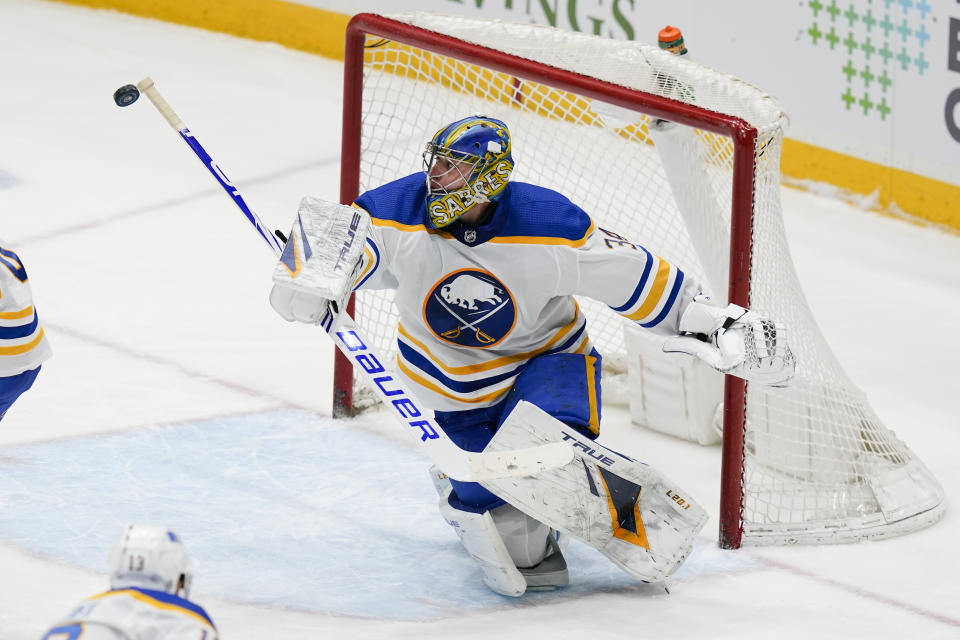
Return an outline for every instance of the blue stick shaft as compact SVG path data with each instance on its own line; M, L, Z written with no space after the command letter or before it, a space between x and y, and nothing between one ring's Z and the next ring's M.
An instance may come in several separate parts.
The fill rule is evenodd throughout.
M231 198L260 236L272 249L278 257L282 251L283 245L280 241L263 223L256 214L247 204L238 190L230 181L224 172L216 163L190 131L185 127L177 130L181 137L194 152L200 160Z

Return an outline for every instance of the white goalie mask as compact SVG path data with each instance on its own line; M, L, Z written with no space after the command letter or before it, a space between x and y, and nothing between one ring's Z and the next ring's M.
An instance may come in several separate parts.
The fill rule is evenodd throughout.
M182 581L181 597L188 598L191 580L189 555L179 537L165 527L150 525L131 524L127 526L112 548L109 559L110 585L112 589L135 587L163 591L175 595Z

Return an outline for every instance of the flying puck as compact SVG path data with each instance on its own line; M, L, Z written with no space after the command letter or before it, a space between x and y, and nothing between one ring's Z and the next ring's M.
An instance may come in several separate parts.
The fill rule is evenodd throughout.
M129 84L121 87L114 92L113 97L117 106L124 107L134 103L139 98L140 93L136 86Z

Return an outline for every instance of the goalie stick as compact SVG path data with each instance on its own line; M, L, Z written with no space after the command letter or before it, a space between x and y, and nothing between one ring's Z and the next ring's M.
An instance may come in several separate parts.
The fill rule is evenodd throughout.
M329 304L320 324L357 371L361 371L378 397L392 412L434 464L452 478L462 481L477 481L497 478L531 476L541 471L565 465L573 459L573 450L568 444L557 442L528 448L497 452L478 453L465 451L448 438L432 418L423 411L401 380L388 372L361 330L347 313L337 311ZM151 78L146 77L136 85L136 89L145 94L161 114L201 161L242 212L247 220L278 258L284 245L271 233L245 201L241 194L159 93ZM115 96L118 106L133 104L136 98L121 100Z

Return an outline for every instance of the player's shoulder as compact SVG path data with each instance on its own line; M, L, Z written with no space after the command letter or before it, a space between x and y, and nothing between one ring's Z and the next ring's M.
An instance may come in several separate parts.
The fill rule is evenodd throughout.
M426 186L424 174L419 172L390 182L365 192L355 200L355 204L365 210L370 216L373 223L382 226L420 227L424 225L425 216Z
M509 210L509 215L498 236L501 241L508 241L512 238L519 242L524 242L578 246L582 245L594 230L594 225L589 215L565 196L551 189L522 182L511 182L508 186L503 203Z
M120 589L113 589L90 598L85 602L93 602L97 601L110 602L122 607L143 609L157 616L162 616L186 619L203 624L215 629L215 625L209 615L202 606L179 596L161 591L132 587Z
M0 245L0 282L7 287L16 287L29 288L26 270L22 262L19 257L15 252Z
M33 296L26 270L16 253L0 246L0 311L4 318L19 326L24 326L36 320L33 311ZM12 339L13 335L8 335L4 337ZM18 337L24 337L20 334L14 334Z

